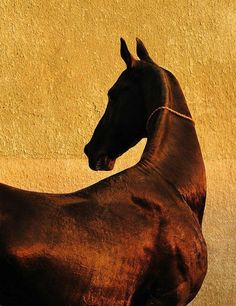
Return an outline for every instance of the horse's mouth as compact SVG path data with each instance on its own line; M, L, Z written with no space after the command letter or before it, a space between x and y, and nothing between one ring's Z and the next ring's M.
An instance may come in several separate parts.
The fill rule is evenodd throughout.
M107 155L103 155L99 157L97 161L93 162L89 162L89 165L92 170L99 171L108 171L113 170L116 159L113 159L107 156Z

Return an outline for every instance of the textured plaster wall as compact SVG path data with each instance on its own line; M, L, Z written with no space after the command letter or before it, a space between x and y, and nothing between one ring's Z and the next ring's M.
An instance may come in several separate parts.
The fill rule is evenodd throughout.
M108 173L95 173L88 169L87 161L83 153L83 147L89 139L96 124L103 112L107 101L106 93L125 66L119 56L119 37L123 35L134 52L136 35L144 40L152 56L158 63L174 72L182 86L194 118L206 163L208 182L208 194L204 225L204 231L209 250L209 271L202 290L192 305L205 306L235 305L236 295L234 258L236 253L235 201L236 197L235 166L236 155L235 132L235 85L236 57L235 40L236 22L234 1L203 0L189 1L185 0L157 1L118 0L114 1L37 0L29 1L1 0L0 7L0 181L12 185L32 190L58 192L66 192L82 188L108 175ZM114 173L135 163L140 157L144 141L118 160Z

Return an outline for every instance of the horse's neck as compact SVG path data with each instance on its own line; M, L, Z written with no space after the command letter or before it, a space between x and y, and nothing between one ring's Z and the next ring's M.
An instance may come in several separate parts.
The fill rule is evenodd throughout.
M160 110L159 113L155 114L150 126L148 127L149 133L146 147L142 156L141 162L154 177L157 172L173 186L177 189L196 215L201 223L204 208L206 191L205 170L200 148L193 122L169 112L168 110ZM179 85L174 77L165 73L165 77L163 87L163 105L167 105L173 109L189 116L190 114L183 95Z

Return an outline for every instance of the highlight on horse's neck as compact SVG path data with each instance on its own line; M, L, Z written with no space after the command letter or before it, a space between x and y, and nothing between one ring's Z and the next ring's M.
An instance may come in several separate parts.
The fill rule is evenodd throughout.
M153 100L155 101L154 104L147 101L147 104L152 104L148 108L149 115L147 120L146 127L147 133L150 121L155 121L153 118L154 116L157 117L161 111L166 110L182 118L189 120L194 123L189 110L186 103L185 98L178 82L174 76L168 71L159 67L158 73L159 71L159 77L161 80L162 84L160 93L160 97L155 97ZM154 111L152 109L154 105ZM178 103L175 101L178 100Z
M167 120L167 115L164 111L163 113L158 112L152 116L151 115L157 107L162 107L164 106L173 107L172 102L169 91L168 85L167 78L164 71L161 69L158 70L156 84L151 84L149 90L151 92L146 99L147 111L148 114L146 126L147 130L147 143L145 147L144 151L141 157L141 163L148 163L152 164L153 157L155 160L155 151L158 150L161 145L165 130L161 128ZM161 78L161 88L158 87L158 83ZM158 90L155 89L158 88Z
M160 175L174 187L178 191L181 196L189 205L196 215L201 224L204 207L206 190L206 183L205 170L201 152L194 125L192 121L175 115L167 111L162 111L154 115L149 126L146 145L140 161L138 164L139 169L149 175ZM162 79L161 97L165 97L161 101L162 106L169 106L173 109L191 118L191 116L178 81L170 74ZM158 100L158 95L155 100Z
M150 85L150 90L154 92L151 103L146 102L148 105L148 112L147 143L141 158L141 163L148 164L155 169L158 165L158 162L166 156L172 148L166 149L167 141L178 128L179 133L177 141L180 141L181 131L187 127L194 130L194 125L182 91L178 82L172 74L161 68L158 71L158 78L156 86L159 85L158 94L155 91L155 84ZM179 116L163 109L163 108L170 109L180 114ZM152 114L157 108L162 108L162 110L160 110L152 115ZM189 121L182 117L182 115L189 118ZM161 78L161 87L159 83ZM189 123L193 127L189 127Z
M163 110L166 110L180 117L190 121L194 123L192 124L195 124L194 120L190 117L179 112L178 112L171 108L167 106L161 106L157 108L151 113L151 114L148 118L146 125L146 131L148 131L149 122L156 113Z

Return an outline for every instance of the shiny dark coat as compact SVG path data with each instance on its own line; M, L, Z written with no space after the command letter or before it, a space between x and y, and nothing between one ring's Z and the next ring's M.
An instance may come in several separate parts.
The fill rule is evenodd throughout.
M201 225L206 193L205 170L194 126L190 121L162 110L151 119L147 128L140 129L140 138L147 132L147 144L140 162L136 165L80 191L68 194L50 194L25 191L1 184L0 189L0 304L4 306L42 306L97 305L101 306L142 305L185 305L193 299L201 287L207 268L207 258L206 245L202 234ZM190 115L183 95L178 83L172 74L152 63L147 52L142 43L138 41L138 55L142 61L135 61L130 57L125 44L121 48L121 54L127 65L127 69L112 89L122 91L122 85L128 84L134 70L136 75L145 105L149 102L148 114L143 113L143 122L147 123L148 115L158 106L155 101L163 105L168 105L180 112ZM85 151L92 167L108 167L109 162L121 154L122 149L104 159L104 152L98 156L99 146L98 138L106 124L112 122L106 119L112 107L108 107ZM131 147L138 139L137 134L132 142Z

